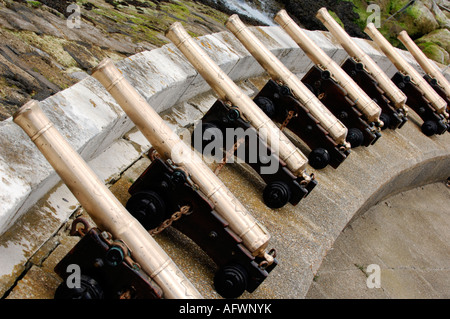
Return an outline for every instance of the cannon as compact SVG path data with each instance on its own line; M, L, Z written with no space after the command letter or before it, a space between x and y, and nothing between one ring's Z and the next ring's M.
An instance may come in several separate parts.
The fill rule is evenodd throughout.
M308 195L317 183L312 174L308 175L305 168L308 162L306 157L279 129L275 124L255 103L250 97L244 94L241 90L228 76L206 53L185 30L180 23L175 23L167 30L166 35L184 55L215 92L220 97L209 110L202 119L200 124L194 128L194 141L199 140L201 145L194 145L195 149L199 150L203 153L204 147L214 139L218 142L218 137L204 136L206 132L227 136L226 131L237 129L248 131L249 135L254 135L263 142L250 143L241 138L241 143L236 143L234 139L222 140L224 144L232 145L223 151L229 154L242 143L250 153L258 146L266 149L262 154L268 154L264 160L258 155L252 162L248 156L243 158L262 178L267 184L263 196L267 205L272 208L278 208L290 201L294 206L299 200ZM280 163L277 170L273 169L264 171L260 170L264 163ZM197 136L204 137L199 139L195 138Z
M102 84L152 145L149 155L152 160L151 164L130 187L129 192L131 196L126 205L132 215L136 217L149 232L155 235L169 226L179 230L195 242L216 264L219 268L215 275L214 286L218 293L225 298L234 298L240 296L245 290L252 292L261 284L278 263L273 249L267 250L270 234L247 210L243 204L233 195L193 149L180 139L178 135L172 131L160 116L132 86L110 59L105 59L92 70L92 76Z
M81 237L80 241L73 247L67 255L62 258L54 268L55 272L64 280L55 291L54 299L162 299L163 291L142 269L140 265L131 258L130 250L123 242L113 237L109 232L101 230L97 227L92 227L84 217L79 217L74 220L69 235ZM80 270L79 287L74 284L75 266ZM68 282L72 282L70 288Z
M169 299L184 299L201 298L200 294L148 232L125 208L96 175L83 159L71 146L58 131L39 106L38 101L32 100L19 109L13 116L13 121L23 129L52 166L92 219L99 229L110 234L115 244L95 246L89 244L81 249L95 254L95 250L104 249L95 259L99 262L107 262L106 254L119 264L120 260L117 256L129 257L128 260L132 259L131 265L137 264L144 271L146 276L141 278L146 281L147 293L155 298L162 297ZM83 287L77 292L70 293L66 291L62 296L70 295L74 298L94 298L101 297L99 284L103 281L95 278L86 278L83 282ZM119 280L116 276L125 275L123 271L116 271L114 277L107 279L111 281ZM71 260L75 263L85 264L78 257ZM83 240L78 243L83 246L88 240ZM141 279L137 282L145 285ZM104 292L104 296L109 296L108 292ZM81 273L87 268L81 268ZM144 275L140 271L138 275Z
M373 145L381 136L381 128L384 122L380 119L381 109L355 82L351 77L316 44L309 38L306 34L290 17L284 9L278 12L274 19L309 57L315 65L309 70L301 80L321 101L348 129L347 140L353 148L363 145L368 146Z
M405 46L419 64L425 73L424 78L431 87L444 99L447 104L447 112L449 112L450 94L450 84L448 81L438 68L420 49L409 36L407 32L403 30L399 33L398 38Z
M344 61L341 67L366 93L369 97L376 101L382 110L380 117L384 124L382 130L387 128L394 129L400 128L407 122L407 108L405 104L407 99L406 95L400 90L372 59L369 55L364 52L328 12L327 8L321 8L318 12L316 16L324 25L345 50L350 57Z
M369 23L364 30L380 48L384 54L388 57L398 70L391 79L404 93L407 97L408 101L408 106L416 112L420 116L423 121L421 128L422 132L428 136L432 136L436 134L443 134L448 130L449 124L449 115L446 111L447 104L433 89L427 82L400 54L384 37L376 28L373 23Z
M309 163L313 168L320 169L325 167L329 164L335 169L346 159L350 152L350 143L346 142L347 129L297 77L274 55L262 43L244 24L237 15L232 15L226 22L226 26L240 41L267 72L271 78L253 100L265 113L269 117L281 125L281 128L287 127L309 146L311 151L308 157Z

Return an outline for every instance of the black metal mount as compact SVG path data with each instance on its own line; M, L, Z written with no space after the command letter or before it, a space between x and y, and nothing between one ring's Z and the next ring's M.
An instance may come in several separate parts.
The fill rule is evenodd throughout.
M342 149L342 145L338 145L329 135L329 134L307 108L302 105L293 95L287 86L281 85L270 79L266 84L254 98L254 101L266 114L270 118L275 122L281 124L286 123L286 127L296 135L300 139L305 142L311 151L308 157L309 163L313 168L321 169L329 165L336 169L350 154L349 150ZM289 115L290 119L286 121Z
M363 64L356 61L352 58L348 58L340 67L360 86L363 91L381 107L382 111L380 118L384 123L382 130L389 128L394 130L402 127L406 123L408 119L405 113L401 110L395 108L390 100L379 86L377 81L373 76L368 73Z
M159 299L163 297L163 293L161 289L141 268L130 256L128 249L125 244L112 238L111 234L89 226L86 220L82 218L78 218L73 221L71 235L79 234L83 237L62 260L55 266L54 270L63 280L55 292L55 299ZM79 286L76 288L75 279L70 277L76 275L70 267L79 267ZM79 224L84 227L78 229ZM69 286L68 281L73 283Z
M426 75L425 73L424 78L431 87L446 101L447 105L447 110L449 110L450 106L450 99L442 88L438 83L438 81L434 78L427 74Z
M443 89L438 83L436 79L432 78L430 75L426 74L425 76L424 74L424 78L437 93L444 99L447 104L447 113L450 113L450 99L447 95L445 91ZM448 125L448 127L447 131L450 132L450 125Z
M317 182L312 175L310 180L307 181L303 176L296 176L289 170L284 162L274 153L248 121L244 119L238 107L230 106L222 100L217 100L208 111L197 126L196 126L192 135L192 146L204 155L208 156L212 155L221 158L231 149L233 156L240 159L247 164L263 179L266 184L263 194L264 203L271 208L278 208L282 207L289 202L293 205L297 205L299 201L308 195L316 185ZM212 143L220 146L221 154L205 154L206 147ZM233 151L233 145L237 145Z
M444 134L449 128L449 123L447 122L442 114L438 114L428 100L423 96L423 91L412 82L410 77L399 72L397 72L392 78L392 80L404 93L407 96L408 106L415 111L420 118L424 121L421 127L423 133L428 136L432 136L436 134Z
M357 108L355 103L349 98L347 93L332 77L329 71L320 69L318 66L314 65L305 75L301 80L340 121L348 128L347 140L351 145L353 149L362 145L367 147L373 144L382 136L375 124L367 122L366 118Z
M131 196L126 205L128 210L147 230L151 231L160 228L163 224L163 229L169 225L180 231L195 243L219 266L214 279L215 290L222 296L226 298L234 298L240 296L244 291L253 292L265 279L277 264L276 258L269 266L264 258L252 256L251 252L243 245L241 238L228 227L228 223L215 211L213 205L189 178L185 171L175 166L169 161L165 161L153 154L151 164L132 185L129 190ZM176 219L171 218L178 212L182 211L183 207L189 207L189 212ZM270 252L275 258L275 250Z

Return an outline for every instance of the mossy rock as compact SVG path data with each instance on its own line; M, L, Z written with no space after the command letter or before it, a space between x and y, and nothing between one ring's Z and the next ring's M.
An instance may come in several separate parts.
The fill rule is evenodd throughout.
M9 117L24 103L31 98L42 100L53 94L74 84L84 77L89 70L106 56L116 61L143 50L149 50L169 42L163 33L174 21L180 21L192 37L226 30L224 24L228 16L200 2L184 0L151 1L143 0L56 0L24 1L0 0L0 37L3 45L15 55L14 61L21 61L20 65L16 65L0 54L0 110L0 121ZM82 28L67 29L67 20L64 16L68 5L75 2L80 6L82 15ZM14 11L11 20L15 23L9 23L7 17L10 9ZM28 28L16 26L19 22L26 24ZM50 32L57 29L61 32Z
M430 42L426 42L418 44L418 46L427 57L442 64L447 65L450 61L449 57L450 57L449 53L444 49L438 45L434 43Z
M38 8L42 6L43 4L41 2L37 1L29 1L27 0L27 4L31 5L34 8Z
M407 30L408 34L413 38L417 38L429 33L438 28L439 28L439 25L435 18L433 13L428 8L424 3L420 1L416 1L413 5L408 7L405 11L398 14L395 17L399 24L405 30ZM401 5L398 9L397 5L393 11L391 8L391 14L393 14L397 11L403 7Z
M433 43L441 47L448 52L450 52L450 31L447 29L439 29L433 31L426 35L420 38L415 41L417 43Z

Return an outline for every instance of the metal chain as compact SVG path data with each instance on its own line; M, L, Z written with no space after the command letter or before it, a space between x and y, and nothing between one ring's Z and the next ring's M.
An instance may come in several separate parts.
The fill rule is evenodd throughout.
M153 161L157 158L160 158L160 154L152 147L151 147L147 154L148 154L149 159L152 161Z
M288 125L290 120L294 117L295 113L295 111L291 110L288 113L288 114L286 118L282 124L280 128L281 131L285 129L284 128Z
M187 206L182 206L179 211L175 212L170 218L164 221L161 225L154 229L148 231L153 236L158 234L164 230L168 227L175 221L179 220L183 215L187 215L190 211L190 206L185 205Z
M227 151L220 164L216 167L215 171L214 172L217 176L225 165L229 158L234 155L234 154L239 147L244 141L245 140L244 138L240 138L233 146L230 150Z

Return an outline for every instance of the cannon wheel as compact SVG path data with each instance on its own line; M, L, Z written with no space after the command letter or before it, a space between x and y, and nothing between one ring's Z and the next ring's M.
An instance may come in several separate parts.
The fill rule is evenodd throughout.
M263 192L263 199L265 203L268 207L276 209L282 207L289 202L291 195L291 191L289 186L285 183L281 181L277 181L268 183Z
M318 148L313 150L312 150L308 157L308 160L311 166L316 169L320 169L324 168L330 163L331 157L329 153L326 149L322 148Z
M165 202L159 194L155 192L150 190L142 191L136 193L131 196L126 205L127 210L148 230L156 228L158 226L165 220L166 208Z
M222 297L227 298L236 298L240 296L245 291L247 287L248 277L248 273L246 269L242 266L236 263L232 263L234 264L227 265L217 271L214 278L214 286L216 290Z
M272 118L274 117L276 112L275 109L274 103L268 98L263 96L259 96L254 99L255 104L270 118Z
M350 143L352 148L354 148L358 147L362 145L364 141L364 136L360 129L354 128L350 128L348 131L347 137L346 141Z
M437 127L437 123L436 122L431 120L428 120L424 122L421 127L422 132L427 136L432 136L436 134L438 129Z
M391 120L389 115L385 113L381 113L380 115L380 119L384 124L382 128L381 126L381 130L384 130L391 126Z
M80 280L80 288L69 288L65 280L58 287L55 292L54 298L57 299L104 299L104 295L103 290L99 283L93 278L89 276L82 274Z

